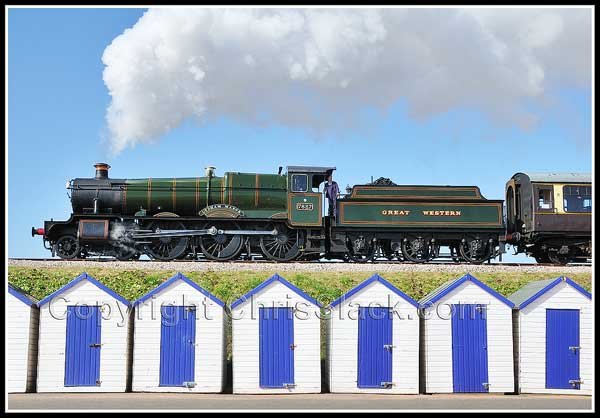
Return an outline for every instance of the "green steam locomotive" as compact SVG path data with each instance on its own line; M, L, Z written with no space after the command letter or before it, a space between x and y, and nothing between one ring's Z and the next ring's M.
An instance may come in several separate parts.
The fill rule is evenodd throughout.
M114 179L109 177L109 164L97 163L95 178L77 178L68 182L73 212L67 221L44 221L44 228L32 228L32 235L42 235L45 247L62 259L84 258L93 256L132 260L144 255L156 260L201 259L220 261L262 258L279 262L297 260L336 259L359 262L380 259L422 263L443 257L459 262L482 263L504 253L506 237L502 200L485 200L477 186L448 186L398 185L387 179L381 178L370 183L347 188L347 194L340 194L331 176L336 167L289 166L285 173L270 174L227 172L221 177L215 175L215 167L207 167L203 177L179 178ZM560 263L587 256L586 249L573 247ZM532 237L512 233L509 238L513 240ZM531 252L531 248L522 245L523 252ZM440 248L448 248L448 253L441 253Z

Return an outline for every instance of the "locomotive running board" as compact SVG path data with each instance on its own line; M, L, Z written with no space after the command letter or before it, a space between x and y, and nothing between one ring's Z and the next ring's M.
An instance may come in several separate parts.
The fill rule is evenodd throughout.
M256 236L267 235L276 236L279 232L275 229L268 231L242 230L223 230L212 227L208 229L192 230L163 230L157 229L156 231L150 232L140 231L131 235L132 239L163 238L168 237L183 237L194 236L213 235L211 236L220 235L243 235L247 236L252 235Z

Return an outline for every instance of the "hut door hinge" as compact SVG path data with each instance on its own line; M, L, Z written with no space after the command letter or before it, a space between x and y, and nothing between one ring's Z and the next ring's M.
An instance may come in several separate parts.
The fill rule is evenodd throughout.
M478 311L485 311L486 307L486 305L479 305L474 308Z
M577 352L575 351L580 350L581 347L579 346L570 346L569 349L570 350L574 352Z
M98 343L93 343L95 344L90 344L89 347L94 348L99 348L104 344Z
M196 386L197 385L196 382L183 382L183 386L187 388L192 388Z
M295 344L290 344L290 349L292 350L296 350L294 349L298 346Z
M294 383L284 383L283 386L284 388L288 389L296 387L296 384Z
M487 382L483 382L485 383L482 383L482 387L483 386L487 389L489 389L490 385L491 384Z
M390 388L396 385L394 384L396 383L390 382L381 382L380 385L384 388Z
M102 382L102 381L98 379L99 380L96 380L95 384L97 385L95 386L100 386Z
M384 344L384 349L391 351L391 350L396 347L395 346L391 344Z

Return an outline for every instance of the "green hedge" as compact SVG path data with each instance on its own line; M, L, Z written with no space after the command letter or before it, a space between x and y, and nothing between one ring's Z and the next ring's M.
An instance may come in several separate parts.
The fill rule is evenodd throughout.
M331 272L287 272L280 275L322 303L327 304L369 277L372 273L358 272L335 273ZM221 272L207 271L181 272L228 304L258 285L271 275L265 272L247 271L227 271ZM125 270L98 268L91 268L86 272L129 300L135 300L175 274L175 271ZM34 268L9 266L8 281L36 298L41 299L64 285L83 272L79 269L53 268ZM418 300L444 282L462 276L456 273L438 272L408 272L404 271L380 274L386 279L410 296ZM557 274L549 274L514 272L480 272L473 275L503 295L508 296L530 281L557 277ZM591 291L591 272L568 275L587 290Z

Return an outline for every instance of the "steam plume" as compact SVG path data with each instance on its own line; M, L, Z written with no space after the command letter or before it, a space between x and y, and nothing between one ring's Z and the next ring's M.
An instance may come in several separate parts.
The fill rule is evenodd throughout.
M161 8L148 10L134 26L113 40L103 53L104 80L112 99L106 114L112 151L118 153L139 143L151 142L191 117L203 120L223 116L248 123L273 123L316 131L347 125L357 111L366 107L383 110L401 99L406 100L411 117L422 119L459 107L469 107L483 112L497 123L525 128L535 124L535 115L529 110L532 103L543 103L550 89L565 86L589 87L591 82L591 9L209 9Z

